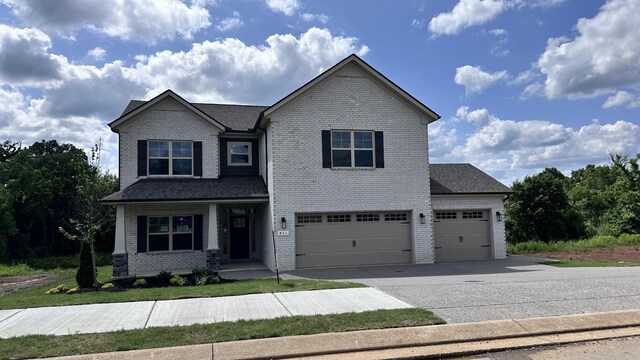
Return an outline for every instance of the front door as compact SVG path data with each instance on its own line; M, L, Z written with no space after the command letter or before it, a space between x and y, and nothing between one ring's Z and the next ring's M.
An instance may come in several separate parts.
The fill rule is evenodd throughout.
M249 240L249 216L245 215L238 215L236 216L231 216L230 219L231 224L230 229L230 259L249 259L250 255Z

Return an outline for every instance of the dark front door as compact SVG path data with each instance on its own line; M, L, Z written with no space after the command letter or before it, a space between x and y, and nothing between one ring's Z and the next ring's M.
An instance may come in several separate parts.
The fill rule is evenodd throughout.
M247 259L250 257L249 240L249 216L245 215L239 216L231 216L230 220L231 224L230 229L230 259Z

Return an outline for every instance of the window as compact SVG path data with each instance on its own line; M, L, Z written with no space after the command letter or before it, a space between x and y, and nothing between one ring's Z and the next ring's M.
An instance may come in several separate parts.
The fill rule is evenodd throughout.
M331 131L331 154L333 167L340 168L374 168L374 158L373 131Z
M357 214L356 217L356 221L359 222L366 222L379 221L380 219L379 214Z
M473 211L471 212L463 212L462 214L462 218L465 219L482 219L483 217L483 212L481 211Z
M384 215L384 220L387 221L407 221L408 217L406 213L387 213L385 214Z
M436 212L435 217L437 220L446 219L457 219L457 212Z
M338 222L350 222L351 220L351 215L347 214L338 214L336 215L327 215L327 222L331 223Z
M150 252L157 251L193 250L193 216L165 216L161 217L148 217L148 248Z
M250 142L227 142L227 162L229 166L252 166L252 158L251 153L252 147Z
M192 175L193 161L193 143L190 141L168 141L150 140L148 143L148 175Z
M321 223L322 221L322 216L320 215L298 215L297 218L297 222L298 224L315 223Z

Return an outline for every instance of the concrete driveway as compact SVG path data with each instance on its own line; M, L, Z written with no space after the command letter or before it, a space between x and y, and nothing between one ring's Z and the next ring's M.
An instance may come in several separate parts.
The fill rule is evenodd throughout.
M458 323L599 312L640 308L640 267L614 268L559 268L539 264L542 259L513 256L505 260L447 262L434 264L307 270L297 270L284 275L288 277L354 281L369 285L412 305L430 310L450 323Z

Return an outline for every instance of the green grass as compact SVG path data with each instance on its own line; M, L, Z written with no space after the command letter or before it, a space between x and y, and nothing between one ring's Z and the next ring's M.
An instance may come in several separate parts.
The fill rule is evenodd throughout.
M507 251L513 254L521 254L541 252L577 251L582 251L594 248L607 248L623 246L640 246L640 234L624 234L618 237L610 236L598 236L587 239L570 241L561 241L546 243L539 241L531 241L512 244L508 244Z
M556 261L550 261L542 262L541 264L559 267L563 268L574 267L627 267L640 266L640 262L603 262L584 260L560 260Z
M11 265L4 264L0 264L0 277L15 276L32 275L41 273L44 271L33 269L26 264L22 263L21 264Z
M0 359L15 359L119 351L210 343L249 339L350 331L384 328L433 325L445 322L427 310L413 308L409 309L385 310L329 315L284 317L276 319L229 322L179 327L151 328L138 330L121 331L109 333L60 336L27 336L0 340Z
M132 289L125 291L112 292L104 291L80 293L71 295L64 294L52 295L45 295L46 291L62 283L70 287L75 287L75 269L50 271L58 276L54 279L47 281L28 289L21 290L11 294L0 297L0 309L41 307L46 306L138 301L176 299L183 298L228 296L261 293L343 288L364 287L364 285L355 283L306 280L282 280L278 286L275 279L242 280L229 283L216 284L201 286L194 286ZM98 280L103 283L111 279L111 266L98 267Z

